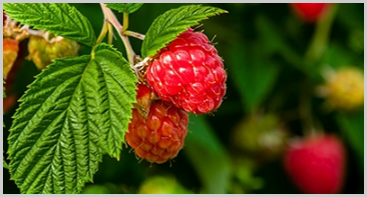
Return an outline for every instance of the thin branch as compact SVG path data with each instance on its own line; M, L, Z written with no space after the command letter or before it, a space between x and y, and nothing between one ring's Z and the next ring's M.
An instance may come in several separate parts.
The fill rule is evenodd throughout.
M127 30L123 33L126 35L131 36L137 38L141 40L144 40L145 39L145 35L135 32L128 30Z
M127 35L125 35L122 33L123 29L123 27L119 22L116 17L113 13L111 9L107 7L104 3L100 3L101 7L105 17L114 27L117 31L124 44L127 54L129 62L132 65L134 65L135 61L134 62L136 54L132 48Z

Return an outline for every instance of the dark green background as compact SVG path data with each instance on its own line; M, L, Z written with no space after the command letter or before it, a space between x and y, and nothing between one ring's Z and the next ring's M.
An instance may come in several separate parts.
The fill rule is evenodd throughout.
M322 83L321 70L325 64L335 68L343 66L353 66L364 70L364 4L339 4L325 45L326 49L317 61L307 61L304 55L314 34L317 25L303 22L292 12L288 4L261 4L250 3L246 4L202 4L218 7L226 10L230 13L212 17L204 22L200 28L215 45L224 62L228 75L226 96L220 108L211 115L190 116L189 131L184 148L173 161L159 165L137 160L130 146L123 149L120 162L105 155L94 178L94 183L88 183L82 193L136 193L145 180L157 176L171 177L178 185L171 191L194 193L299 193L284 173L281 161L281 153L276 154L270 159L262 158L265 154L249 154L236 149L231 138L233 131L240 122L254 114L275 114L288 133L289 137L304 136L304 120L299 116L285 119L285 114L290 111L296 111L304 106L308 109L310 117L321 125L326 133L333 133L341 138L347 148L347 173L343 193L364 193L364 135L363 108L352 112L336 110L326 112L321 108L325 100L316 96L314 92L315 88ZM138 11L130 15L129 30L144 34L156 17L168 10L185 4L144 4ZM14 83L8 94L13 93L20 95L26 90L26 86L32 82L38 71L31 61L18 61L19 67ZM90 20L97 36L104 20L99 4L72 4ZM20 193L13 181L9 181L8 169L3 169L3 193ZM12 115L15 111L16 105L10 112L4 115L5 126L2 139L7 138ZM142 41L130 37L135 52L139 54ZM124 52L121 40L117 37L115 47ZM89 54L91 49L84 45L79 54ZM27 42L23 41L20 46L26 47ZM7 144L5 140L3 149L7 151ZM28 55L25 50L19 54ZM122 20L122 14L116 14Z

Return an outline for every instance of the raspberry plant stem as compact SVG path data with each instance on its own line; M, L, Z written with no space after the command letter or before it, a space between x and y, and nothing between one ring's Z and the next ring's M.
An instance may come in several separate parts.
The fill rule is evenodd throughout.
M303 88L303 90L300 96L300 101L299 110L300 118L302 123L303 129L303 134L308 137L315 136L318 134L322 134L323 132L322 126L312 117L314 117L312 113L312 101L310 95L312 95L312 89L309 84L305 84Z
M127 13L123 13L123 26L122 33L123 33L128 29L129 21L129 14Z
M124 44L129 62L132 65L134 65L136 55L135 54L134 50L133 50L129 41L128 36L123 34L123 27L119 22L114 14L111 9L108 8L104 3L100 3L101 7L105 17L108 21L108 22L112 24L112 25L117 31L120 37Z
M318 21L311 43L308 48L305 55L306 60L310 62L311 63L316 62L319 60L323 53L326 47L328 40L330 31L337 9L338 4L336 3L329 7L329 12L326 17Z
M108 26L107 25L108 23L106 19L104 19L104 21L102 29L100 34L98 38L97 37L96 45L97 45L102 42L106 35L108 30Z
M128 30L127 30L123 32L125 33L123 34L137 38L141 40L144 40L145 39L145 35L135 32Z
M108 25L108 33L109 31L108 38L108 44L112 44L113 42L113 38L114 36L113 32L113 28L111 24L109 22Z

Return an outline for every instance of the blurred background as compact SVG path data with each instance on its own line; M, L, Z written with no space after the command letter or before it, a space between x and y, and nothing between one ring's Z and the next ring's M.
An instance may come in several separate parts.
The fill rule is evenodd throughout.
M284 152L291 139L297 138L302 139L314 133L324 133L338 136L347 150L347 167L342 193L364 193L364 70L364 5L360 3L331 4L321 19L316 21L307 20L298 14L290 4L280 3L273 4L263 3L232 3L230 4L202 4L221 8L230 12L204 20L198 30L202 30L215 45L228 73L226 96L220 108L212 114L195 116L190 114L189 130L184 147L174 160L160 165L138 160L130 147L125 146L118 161L105 155L94 178L94 183L87 183L82 193L248 193L300 193L286 174L283 161ZM4 115L3 150L7 151L8 145L6 141L12 117L18 105L16 101L23 93L39 71L32 61L17 59L7 80L6 89L8 98L4 100ZM145 34L154 19L167 10L188 4L171 3L159 4L145 4L136 12L130 15L129 30ZM102 26L103 17L99 4L72 4L90 20L97 36ZM3 168L3 193L19 193L19 190L10 178L8 170ZM136 53L140 55L141 40L129 38ZM27 56L27 40L21 42L19 56ZM124 53L124 48L121 40L117 39L114 46ZM79 55L90 53L90 48L82 46ZM115 14L122 20L122 14ZM339 72L344 72L337 78Z

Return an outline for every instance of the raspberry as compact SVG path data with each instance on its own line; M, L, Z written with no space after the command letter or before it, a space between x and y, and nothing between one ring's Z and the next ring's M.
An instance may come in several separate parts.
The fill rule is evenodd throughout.
M326 91L325 95L330 105L339 109L348 110L352 110L357 108L363 106L364 102L364 76L363 71L357 69L352 67L345 67L333 73L328 76L326 84L324 86Z
M3 98L3 113L6 114L14 107L17 102L18 98L15 93L13 93L9 95L8 94L6 98Z
M77 56L78 54L79 46L77 42L73 40L67 39L62 37L58 37L54 38L49 41L45 40L43 37L35 36L31 36L29 40L28 47L29 54L28 59L31 59L39 69L44 69L47 65L51 64L53 59L58 58L72 56Z
M149 65L147 72L147 83L153 88L155 92L162 100L171 102L177 107L196 114L201 114L210 112L218 108L226 91L226 86L225 82L227 77L221 58L218 56L217 51L214 46L210 44L207 37L202 32L194 32L190 29L181 34L164 49L160 53L158 57Z
M3 11L3 27L5 24L6 18L4 10Z
M320 135L322 136L317 136L304 140L291 142L291 145L285 153L284 162L286 171L299 189L304 193L319 194L324 193L326 194L339 193L342 189L345 170L345 155L346 153L341 141L336 136L328 135Z
M330 5L330 3L291 3L291 6L294 12L302 19L307 22L311 22L309 23L315 22L321 18L326 12Z
M176 178L176 177L170 175L168 176L155 175L157 176L153 176L149 177L143 181L139 188L137 193L140 194L191 194L191 192L181 185Z
M3 75L4 79L6 79L9 73L12 68L15 61L18 55L19 49L19 44L16 40L8 38L3 38Z
M231 134L231 141L233 145L237 150L241 151L241 154L245 153L248 156L252 157L258 161L262 162L269 161L275 158L281 154L286 146L286 142L288 137L285 129L281 126L279 117L275 114L256 114L248 117L240 121Z
M149 113L147 117L140 113L137 109L133 109L132 119L128 127L128 131L126 134L126 139L129 145L134 149L136 154L150 162L154 163L163 163L175 157L183 146L185 137L187 133L188 117L187 113L175 107L170 103L159 100L150 105ZM139 93L144 91L139 91L141 88L140 86L137 95L139 105Z

